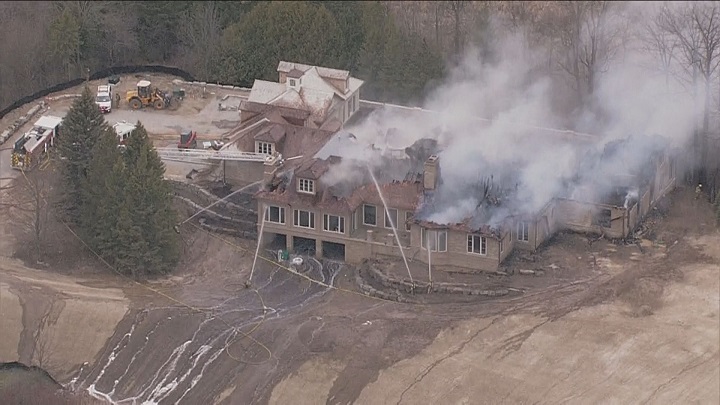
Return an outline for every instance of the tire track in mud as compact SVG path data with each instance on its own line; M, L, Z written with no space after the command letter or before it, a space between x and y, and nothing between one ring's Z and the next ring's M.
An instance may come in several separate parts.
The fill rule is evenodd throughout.
M255 282L262 301L250 290L242 290L225 298L219 305L209 308L210 313L194 313L178 307L159 307L136 312L122 330L130 330L124 333L118 332L108 347L113 347L96 363L103 366L88 370L86 375L76 379L82 382L75 388L84 389L92 396L115 404L134 403L160 404L184 402L189 403L201 403L213 398L216 389L220 389L248 366L242 362L263 363L262 352L241 338L241 331L252 328L260 322L273 322L303 311L309 304L327 293L328 289L311 282L300 287L293 275L274 267L258 273ZM332 283L340 265L324 266L315 259L305 260L307 275L321 282ZM210 368L232 371L227 373L212 372L212 381L202 380ZM228 350L242 361L238 365L227 356L222 356ZM258 386L261 392L267 388ZM220 318L227 322L229 328Z

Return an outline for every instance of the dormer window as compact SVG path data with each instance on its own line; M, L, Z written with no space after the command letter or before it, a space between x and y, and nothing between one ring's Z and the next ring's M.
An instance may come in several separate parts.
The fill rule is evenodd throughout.
M297 81L298 80L290 78L292 79L289 79L289 83L292 88L296 87L297 83Z
M266 154L271 155L273 154L273 144L268 142L257 141L256 144L256 153Z
M314 186L314 181L310 179L306 179L302 178L298 180L298 192L304 193L313 194L315 193Z

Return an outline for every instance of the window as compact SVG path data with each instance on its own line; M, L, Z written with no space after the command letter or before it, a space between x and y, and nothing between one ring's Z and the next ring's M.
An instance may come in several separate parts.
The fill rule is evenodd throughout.
M393 226L397 226L398 222L398 210L396 209L388 208L387 212L385 215L385 220L384 224L385 228L393 228ZM388 215L389 212L389 217Z
M315 229L314 217L314 213L312 212L300 210L294 210L294 225L298 227L308 228Z
M296 80L294 79L289 79L289 83L291 87L295 87L296 85Z
M411 231L411 226L412 212L406 212L405 216L406 222L405 227L406 231Z
M309 179L299 179L298 182L298 191L301 192L305 193L314 194L315 190L314 189L314 181Z
M421 237L423 244L422 248L427 250L429 246L430 251L436 251L443 252L447 251L447 232L444 230L439 231L435 230L428 230L422 229L422 235Z
M259 153L267 154L272 155L273 151L273 145L272 143L264 142L257 142L256 152Z
M529 223L527 222L518 222L517 239L518 241L522 241L526 242L529 241Z
M324 220L323 229L329 232L344 233L345 219L344 217L332 215L324 214Z
M363 205L363 225L377 226L377 210L375 206L371 205Z
M500 239L499 244L500 253L503 253L503 240L501 240Z
M593 216L592 225L599 226L607 228L611 228L611 218L612 214L611 210L607 209L603 209L597 213Z
M273 206L269 206L266 211L265 216L265 220L269 222L281 224L285 224L285 209L282 207Z
M486 238L478 235L467 235L467 249L468 253L472 253L476 254L485 255L487 254L487 242Z

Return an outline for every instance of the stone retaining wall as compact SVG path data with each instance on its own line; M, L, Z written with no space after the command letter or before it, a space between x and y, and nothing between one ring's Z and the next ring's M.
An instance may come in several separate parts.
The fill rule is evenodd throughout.
M24 115L20 117L12 124L5 130L0 134L0 145L4 144L7 140L11 138L18 130L28 122L36 115L45 107L46 103L44 101L33 107Z
M384 287L390 289L395 289L407 293L429 293L433 292L442 293L473 295L492 297L504 296L510 293L510 290L506 288L499 288L489 289L479 285L456 283L449 283L437 282L429 283L425 281L414 281L414 284L406 279L398 279L385 273L378 269L374 263L366 262L363 266L367 275L374 280L378 282Z
M401 302L411 302L411 300L406 299L397 292L394 293L378 290L366 283L362 276L362 270L358 269L355 276L356 282L360 289L364 294L386 300Z
M228 235L252 240L257 239L257 231L243 231L245 230L227 228L214 225L208 224L205 219L199 219L200 226L212 232L217 233L224 234Z

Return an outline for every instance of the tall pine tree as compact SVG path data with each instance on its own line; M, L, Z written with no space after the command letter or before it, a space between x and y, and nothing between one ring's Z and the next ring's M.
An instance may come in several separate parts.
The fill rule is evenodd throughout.
M64 159L62 170L65 182L65 192L64 201L65 209L73 222L78 223L80 213L83 209L84 199L82 189L85 181L92 156L93 147L102 134L111 129L95 104L94 97L90 89L86 86L80 98L76 99L63 121L63 132L58 141L58 150Z
M126 144L126 149L123 154L125 166L126 180L124 207L120 208L118 238L131 242L130 246L122 244L125 249L132 249L117 257L123 266L132 270L133 274L153 275L167 273L177 264L179 251L178 237L174 230L177 220L176 214L172 207L172 191L170 186L164 179L164 167L151 142L144 127L138 122L137 127L131 134Z
M108 130L104 131L93 149L92 158L88 167L87 176L83 184L83 198L87 203L83 205L79 219L81 228L84 234L101 256L112 262L117 254L117 249L122 247L116 239L115 231L118 226L119 212L125 201L125 169L123 160L117 145L117 136L110 127Z

